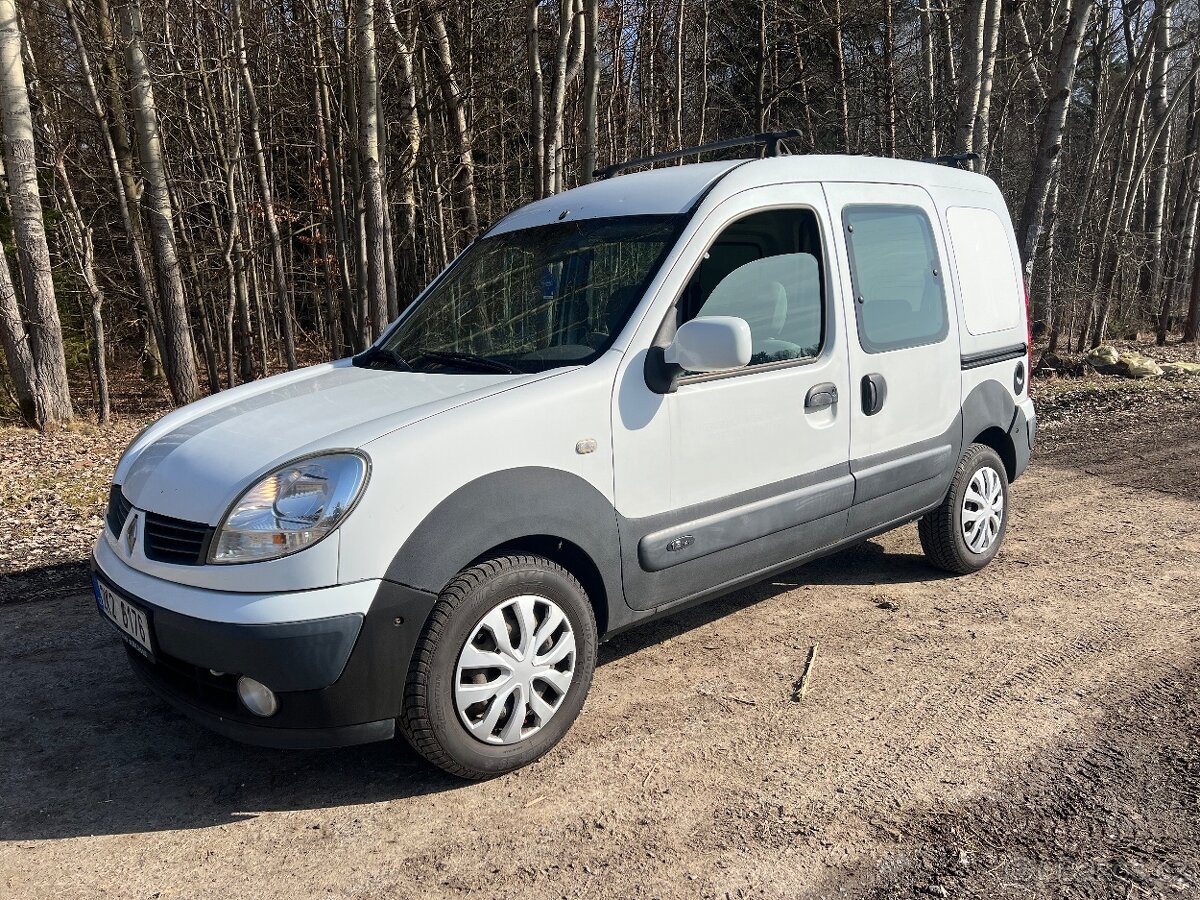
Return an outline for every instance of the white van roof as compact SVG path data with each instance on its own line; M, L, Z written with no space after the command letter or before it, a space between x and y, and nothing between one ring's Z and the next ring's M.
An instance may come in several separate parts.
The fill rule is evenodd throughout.
M521 207L497 223L487 234L493 235L560 221L624 216L676 214L689 212L712 189L714 202L751 188L798 181L856 182L917 185L932 188L950 188L996 195L997 187L988 177L949 166L888 158L844 155L787 155L762 159L746 159L670 166L631 174L620 175L576 188Z

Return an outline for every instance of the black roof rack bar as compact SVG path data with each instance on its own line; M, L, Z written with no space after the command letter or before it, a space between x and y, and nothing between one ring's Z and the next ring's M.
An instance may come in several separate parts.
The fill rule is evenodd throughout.
M971 152L965 153L950 154L928 157L921 160L922 162L927 163L946 166L965 170L969 170L969 164L980 159L979 154Z
M594 171L592 176L599 179L608 179L629 169L660 162L678 159L693 155L749 145L765 145L767 157L779 156L780 144L786 140L799 137L803 135L797 128L785 131L763 133L724 140L620 162Z

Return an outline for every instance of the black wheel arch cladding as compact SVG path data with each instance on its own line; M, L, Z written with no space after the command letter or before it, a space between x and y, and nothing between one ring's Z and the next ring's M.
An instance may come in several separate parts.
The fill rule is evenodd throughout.
M621 578L621 556L615 509L610 500L580 476L562 470L531 466L495 471L467 483L442 500L403 543L388 567L385 578L437 594L461 571L494 550L543 536L571 543L589 557L600 574L605 597L592 599L598 620L607 620L609 608L624 606Z
M962 399L962 453L974 442L981 442L993 447L1001 457L1011 482L1023 472L1029 458L1028 441L1017 434L1018 418L1024 418L1008 384L999 380L990 378L977 385Z

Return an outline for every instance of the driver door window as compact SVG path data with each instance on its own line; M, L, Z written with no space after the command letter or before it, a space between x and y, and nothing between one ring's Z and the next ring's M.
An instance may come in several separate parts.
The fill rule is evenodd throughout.
M804 209L784 209L754 213L729 225L711 246L684 291L677 306L677 324L705 316L733 316L744 319L750 327L753 342L750 366L813 359L820 354L824 340L824 279L819 227L814 213Z

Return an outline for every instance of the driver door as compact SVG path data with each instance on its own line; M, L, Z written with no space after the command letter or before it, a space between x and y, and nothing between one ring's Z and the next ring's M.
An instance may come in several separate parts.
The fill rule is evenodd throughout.
M674 393L663 395L650 427L614 435L617 508L644 513L621 521L627 600L637 610L696 597L785 564L842 538L854 484L849 472L848 362L828 256L829 229L820 185L794 184L747 192L719 208L696 238L695 262L659 334L669 334L689 319L710 315L737 316L750 324L754 354L747 368L715 374L685 374ZM621 391L649 390L630 368ZM633 494L650 480L649 466L660 481L652 496ZM650 449L655 445L666 451L667 460Z

